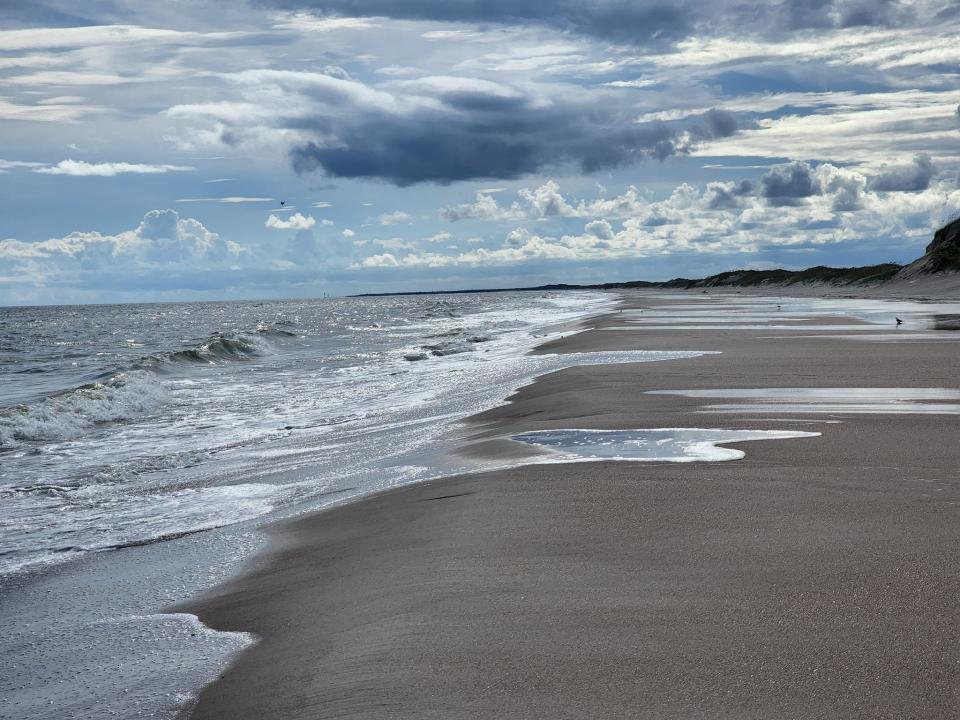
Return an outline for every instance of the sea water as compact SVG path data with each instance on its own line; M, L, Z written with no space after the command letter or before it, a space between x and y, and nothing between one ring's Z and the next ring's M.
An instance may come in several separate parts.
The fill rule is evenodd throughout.
M724 444L761 440L793 439L819 436L817 432L686 428L654 428L656 429L597 430L566 429L535 431L514 435L512 440L546 448L553 451L536 459L536 463L612 461L653 462L689 462L702 461L715 462L741 459L746 454L740 449L724 447Z
M570 323L614 307L616 296L587 292L530 292L288 301L16 308L0 308L0 713L1 718L172 717L183 710L202 684L214 678L233 653L256 640L241 633L213 633L190 616L157 614L166 607L227 577L264 541L257 528L272 520L350 500L389 487L482 468L448 452L456 445L456 421L492 406L538 375L578 363L634 362L689 357L698 353L639 352L533 355L528 350L553 337L572 332Z

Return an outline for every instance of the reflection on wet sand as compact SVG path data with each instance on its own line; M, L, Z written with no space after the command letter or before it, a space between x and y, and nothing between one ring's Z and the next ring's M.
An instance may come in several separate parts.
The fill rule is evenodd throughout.
M742 399L762 402L711 404L703 406L700 412L729 413L748 413L817 414L821 413L852 414L960 414L960 404L946 401L960 400L960 390L943 388L822 388L753 388L669 390L649 391L648 394L677 395L694 398L727 399Z

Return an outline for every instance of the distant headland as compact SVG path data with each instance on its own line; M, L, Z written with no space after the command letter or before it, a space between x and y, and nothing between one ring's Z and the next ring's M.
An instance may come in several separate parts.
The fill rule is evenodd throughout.
M665 281L633 281L591 284L574 284L560 283L529 287L485 289L424 291L394 293L364 293L357 297L400 295L434 295L515 291L652 289L672 289L825 287L873 288L890 283L915 283L931 277L948 275L960 271L960 217L938 229L923 255L907 265L892 263L846 268L817 266L802 270L773 269L769 270L733 270L698 279L678 278Z

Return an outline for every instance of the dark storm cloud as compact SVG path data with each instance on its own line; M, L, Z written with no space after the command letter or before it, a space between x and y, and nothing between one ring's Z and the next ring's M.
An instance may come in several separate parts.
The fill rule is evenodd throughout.
M460 180L487 178L510 179L532 173L547 165L568 160L576 162L587 172L620 165L647 157L664 158L678 151L669 130L663 125L640 127L599 127L585 123L579 118L561 121L551 119L551 126L543 131L522 121L481 122L474 118L456 120L434 115L425 117L399 118L368 117L340 130L338 146L330 147L311 142L293 148L290 154L293 168L301 173L319 170L332 177L383 179L401 186L424 182L447 183Z
M915 156L911 164L891 167L870 180L869 186L871 190L881 192L910 191L922 191L929 187L932 179L936 173L936 168L930 156L924 152Z
M717 110L708 112L701 123L688 130L658 122L639 124L633 121L632 113L569 103L544 107L521 97L457 91L438 95L444 107L427 109L405 116L367 110L339 122L328 117L296 122L300 129L316 130L324 138L294 146L290 153L291 164L298 173L321 171L331 177L381 179L402 186L423 182L447 183L473 179L512 179L537 172L545 167L573 163L586 173L651 159L661 160L690 151L693 143L736 132L736 121L728 112Z
M893 26L911 22L915 9L905 0L781 0L777 2L762 0L721 0L708 4L693 0L555 0L551 3L540 0L258 0L261 5L293 10L307 9L325 15L384 17L399 19L475 23L494 23L512 25L534 24L576 32L626 44L668 43L688 36L694 32L704 33L738 31L775 33L799 29L847 27L868 25Z
M907 23L912 19L913 8L901 0L787 0L780 4L780 21L783 29L824 28L870 26L889 26Z
M804 162L796 161L789 164L773 168L761 178L761 193L772 205L794 205L803 199L820 193L820 187L809 165Z
M889 26L906 23L910 21L913 9L896 0L857 0L843 4L840 15L840 25L844 27L867 26Z
M678 39L687 35L691 30L690 15L683 3L648 0L633 2L626 0L556 0L550 3L539 0L260 0L260 4L287 9L309 9L322 14L455 22L517 24L539 24L625 42L642 44L650 41Z
M715 108L708 111L704 116L707 123L710 137L728 137L734 135L739 127L735 116L728 111Z

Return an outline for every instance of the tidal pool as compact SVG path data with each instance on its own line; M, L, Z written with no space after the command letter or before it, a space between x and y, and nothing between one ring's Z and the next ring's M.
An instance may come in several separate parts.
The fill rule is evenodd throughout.
M960 390L947 388L822 388L749 388L669 390L648 391L648 394L678 395L692 398L748 400L744 402L705 405L700 412L729 413L757 413L816 414L820 413L859 414L960 414L960 404L951 401L960 400Z
M678 428L655 428L657 429L600 430L566 429L528 432L512 436L513 440L542 447L552 452L533 460L538 463L561 462L578 462L602 460L654 462L723 461L741 459L745 454L739 449L722 447L722 444L758 440L771 440L813 437L821 433L796 431Z

